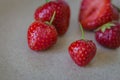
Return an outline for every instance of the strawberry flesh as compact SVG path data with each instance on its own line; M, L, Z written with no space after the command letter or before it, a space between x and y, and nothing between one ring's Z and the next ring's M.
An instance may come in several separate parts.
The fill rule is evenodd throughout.
M113 7L110 0L91 0L93 1L89 0L83 0L81 6L79 17L79 20L83 26L84 29L89 30L93 30L99 27L104 24L113 20L118 20L119 18L119 14L116 8Z

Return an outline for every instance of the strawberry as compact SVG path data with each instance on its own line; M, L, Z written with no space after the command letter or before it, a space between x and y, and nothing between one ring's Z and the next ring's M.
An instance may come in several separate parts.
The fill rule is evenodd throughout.
M108 22L115 20L118 20L119 18L119 13L117 9L112 5L111 0L91 0L93 1L89 0L83 0L81 6L79 14L79 22L81 22L81 25L82 23L84 29L89 30L93 30Z
M28 29L27 37L28 39L28 44L31 49L37 51L45 50L49 48L54 45L57 41L57 32L54 26L52 25L51 25L53 18L52 18L50 22L51 23L46 22L38 21L33 22Z
M77 65L81 66L85 66L92 60L96 53L96 47L94 43L90 40L79 40L74 42L70 45L69 50L69 52L71 57L75 62Z
M85 66L91 62L91 61L94 57L96 53L96 46L93 42L92 40L85 40L83 36L82 39L76 41L71 44L68 49L70 55L73 60L77 65L81 66ZM83 35L83 30L81 27L82 33L82 37Z
M101 45L105 47L114 49L120 47L120 23L108 23L106 24L105 24L97 30L95 35L97 42L101 44Z
M58 33L58 35L62 35L65 34L68 29L69 25L70 17L70 9L68 4L63 0L57 0L55 1L50 1L41 6L37 8L34 14L35 21L36 20L46 21L50 21L50 20L54 11L56 11L56 15L54 21L53 20L53 24L56 28Z

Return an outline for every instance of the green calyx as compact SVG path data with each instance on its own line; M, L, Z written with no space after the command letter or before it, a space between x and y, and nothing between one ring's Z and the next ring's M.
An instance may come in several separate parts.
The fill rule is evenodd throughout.
M80 22L80 27L82 34L81 40L82 38L84 41L85 37L85 36L83 28Z
M56 13L56 11L54 11L54 12L50 21L51 22L46 21L45 23L49 25L52 25L52 23L55 17Z
M111 22L107 23L98 28L96 31L101 30L103 33L106 29L110 29L113 25L114 26L116 25L113 23L109 23Z
M49 2L51 0L46 0L46 2Z

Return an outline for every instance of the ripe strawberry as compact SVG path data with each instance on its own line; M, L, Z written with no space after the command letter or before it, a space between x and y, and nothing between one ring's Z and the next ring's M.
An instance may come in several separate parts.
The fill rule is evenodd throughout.
M70 9L68 4L63 0L57 0L55 1L50 1L45 4L44 5L37 8L34 14L35 21L36 20L46 21L50 21L50 20L54 11L56 11L56 15L54 21L53 20L53 24L56 28L58 33L58 35L62 35L65 34L65 33L67 30L69 26L70 16Z
M44 23L46 22L37 21L33 22L28 29L27 37L28 39L28 44L31 49L37 51L45 50L52 46L56 43L57 39L57 32L54 26L52 25L51 24L51 23L53 19L53 17L48 25L48 22Z
M117 9L112 5L111 0L91 0L93 1L89 0L83 0L81 6L79 16L79 22L81 22L81 25L82 23L84 29L89 30L93 30L108 22L115 20L118 20L119 18L119 13Z
M120 23L114 23L116 24L110 23L108 23L104 25L97 31L96 30L96 35L95 35L97 42L101 44L103 46L109 48L114 48L112 49L120 47Z
M82 40L78 40L74 42L70 45L68 49L69 51L69 53L71 57L76 64L80 66L85 66L89 63L91 62L91 61L94 57L96 53L96 45L90 40L84 40L84 38L80 39ZM83 32L82 33L83 35Z
M74 42L70 45L69 50L70 55L77 65L78 64L80 66L86 66L89 62L90 64L91 59L92 60L96 53L96 47L94 43L90 40L79 40Z

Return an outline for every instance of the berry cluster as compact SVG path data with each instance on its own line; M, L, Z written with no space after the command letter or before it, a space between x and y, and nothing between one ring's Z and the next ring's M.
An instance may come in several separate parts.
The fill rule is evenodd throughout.
M60 0L52 1L46 0L46 3L43 5L37 8L34 14L34 18L36 20L29 26L27 36L28 40L28 44L31 49L37 51L45 50L49 48L55 44L57 42L58 36L64 35L66 32L69 26L70 14L70 9L68 4L64 1Z
M116 6L112 4L111 0L82 0L81 7L80 5L80 10L78 20L80 24L80 28L82 33L82 36L80 40L75 41L69 45L71 46L68 47L68 51L71 57L76 64L80 66L85 66L88 64L89 64L96 54L97 48L95 44L92 40L85 39L84 36L84 31L83 29L91 31L95 31L95 38L97 42L103 46L111 49L115 49L119 47L120 45L120 31L119 14L120 10ZM46 3L43 5L37 8L34 14L34 17L35 21L29 26L27 35L28 43L29 47L33 50L38 51L40 51L48 49L52 46L57 42L58 36L64 35L67 31L69 26L70 18L70 8L68 4L63 0L58 0L52 1L46 0Z

